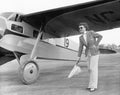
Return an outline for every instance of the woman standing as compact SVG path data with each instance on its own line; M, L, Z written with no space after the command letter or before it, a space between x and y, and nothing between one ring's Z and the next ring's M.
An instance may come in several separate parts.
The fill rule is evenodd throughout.
M80 36L79 41L80 42L78 54L79 60L80 62L81 55L83 50L83 46L84 46L86 47L85 52L86 57L88 57L88 63L89 63L88 65L90 77L89 78L89 84L87 89L91 92L95 91L97 89L98 81L98 69L99 53L99 44L102 38L102 37L101 35L97 33L92 30L89 30L89 28L87 24L88 23L80 23L79 26L79 31L82 35Z

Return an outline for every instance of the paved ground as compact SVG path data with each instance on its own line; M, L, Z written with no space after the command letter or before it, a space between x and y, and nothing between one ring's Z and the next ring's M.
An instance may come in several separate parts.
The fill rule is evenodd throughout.
M82 73L70 79L67 78L67 76L72 68L75 62L71 62L53 61L49 61L41 60L41 62L39 63L41 70L40 76L36 83L35 83L31 85L24 85L20 80L18 74L18 64L16 60L12 61L1 66L0 67L0 95L120 95L120 54L108 54L110 55L103 54L105 55L100 55L99 70L99 83L98 90L95 92L90 92L85 89L87 87L88 83L88 77L87 66L85 62L81 63L80 65L82 69Z

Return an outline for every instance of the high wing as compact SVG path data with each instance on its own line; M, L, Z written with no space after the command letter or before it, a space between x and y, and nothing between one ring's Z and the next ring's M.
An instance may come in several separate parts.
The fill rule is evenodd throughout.
M120 1L118 0L96 0L98 1L94 1L87 3L79 4L71 6L54 9L40 12L23 15L21 16L22 20L39 29L42 24L44 31L44 32L52 34L56 37L65 37L74 35L78 35L79 34L78 29L78 24L81 22L87 22L90 28L91 29L96 31L100 31L109 29L116 28L120 26Z

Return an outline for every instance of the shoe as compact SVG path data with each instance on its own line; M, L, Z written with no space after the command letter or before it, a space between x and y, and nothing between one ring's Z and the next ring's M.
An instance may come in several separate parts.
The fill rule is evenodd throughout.
M91 93L92 92L93 92L97 90L97 88L91 88L89 89Z

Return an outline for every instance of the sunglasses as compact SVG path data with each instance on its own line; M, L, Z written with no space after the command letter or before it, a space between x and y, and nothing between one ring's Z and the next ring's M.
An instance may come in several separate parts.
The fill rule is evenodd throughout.
M86 28L83 26L79 26L79 30L80 29Z

